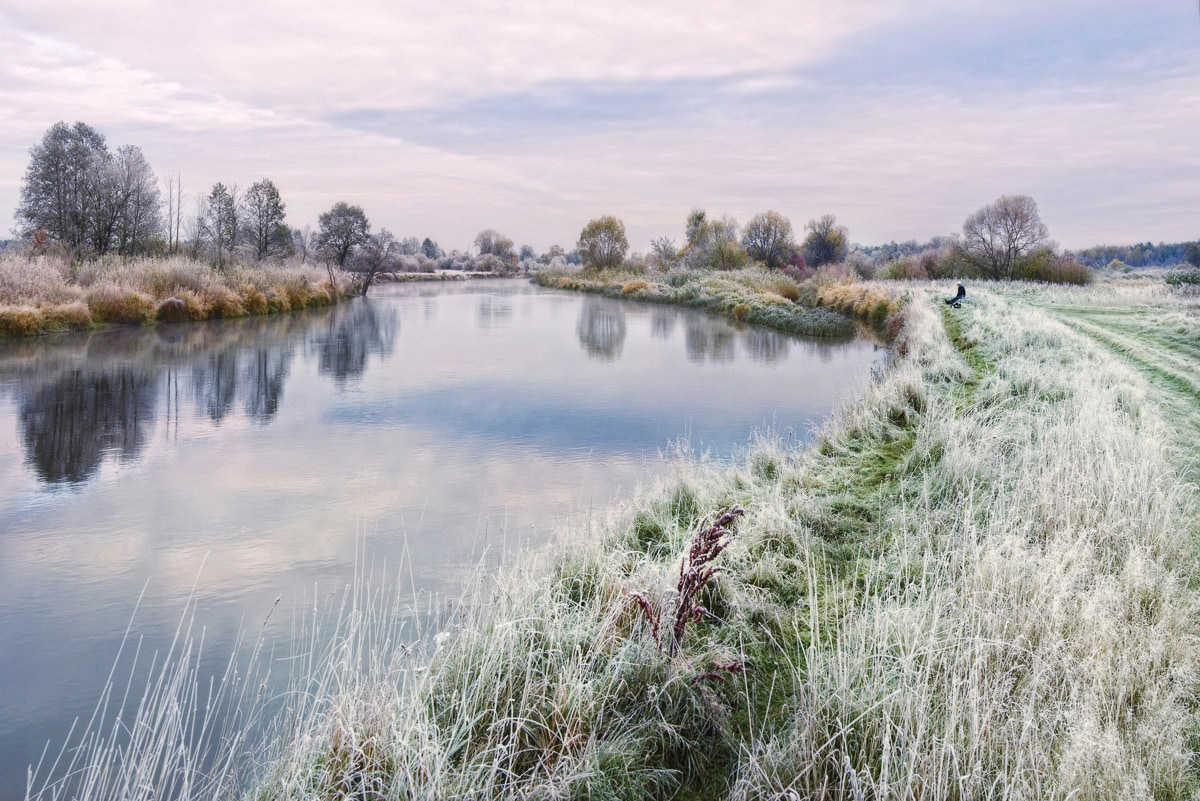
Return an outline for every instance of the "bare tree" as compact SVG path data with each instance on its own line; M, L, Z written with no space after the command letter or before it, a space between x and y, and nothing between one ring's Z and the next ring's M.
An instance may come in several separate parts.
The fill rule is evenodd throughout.
M402 253L402 244L386 229L382 229L376 234L368 236L353 258L346 264L349 270L360 274L358 289L359 293L365 296L377 277L382 273L395 273L399 267L398 260Z
M15 216L24 233L55 242L80 255L103 255L113 249L127 255L145 248L158 229L161 203L156 180L140 149L129 145L119 148L114 156L109 150L104 136L86 124L78 122L71 127L60 121L52 126L32 149Z
M1006 195L989 205L985 206L969 216L964 223L961 250L964 257L986 277L993 279L1012 279L1019 261L1045 244L1048 236L1048 229L1040 219L1036 202L1027 195Z
M127 257L143 252L160 233L162 201L157 178L144 157L140 148L133 146L124 146L119 149L115 160L112 178L114 183L108 192L115 214L112 246L122 255Z
M238 216L239 216L237 187L227 188L223 183L217 182L213 187L207 198L204 215L201 219L200 233L206 243L211 250L213 260L218 267L223 269L228 261L227 255L231 258L239 236Z
M742 237L742 244L750 258L763 263L770 268L777 268L787 261L795 247L791 222L787 218L775 211L768 211L755 216L746 224Z
M265 178L250 187L243 198L241 221L243 238L257 262L270 258L279 258L289 255L293 249L293 242L290 230L285 223L286 206L273 182Z
M291 233L293 247L296 253L299 254L303 263L307 263L309 257L314 249L315 243L315 236L310 225L306 225L301 229L293 229Z
M79 122L70 127L59 121L45 133L41 142L30 149L30 162L26 171L15 216L19 225L28 235L40 230L51 240L79 253L89 250L94 240L97 201L101 195L102 171L111 157L104 136L86 124Z
M167 195L166 205L167 209L166 229L167 237L167 250L171 255L179 251L181 243L180 237L183 215L182 209L183 201L183 190L181 177L179 173L168 173L164 182Z
M316 239L316 247L324 261L334 263L340 268L344 267L348 259L356 249L366 243L370 235L370 224L362 208L358 206L351 206L344 202L337 202L330 211L319 215L319 228Z

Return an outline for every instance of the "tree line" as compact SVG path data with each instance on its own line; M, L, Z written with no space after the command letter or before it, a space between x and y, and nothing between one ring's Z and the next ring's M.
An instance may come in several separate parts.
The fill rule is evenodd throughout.
M967 277L1000 280L1026 280L1082 283L1091 279L1088 268L1068 252L1058 252L1032 198L1026 195L1006 195L968 215L960 233L936 238L925 244L909 243L867 247L850 244L848 230L830 213L807 222L803 239L797 241L791 222L777 211L761 212L742 226L731 215L711 216L705 209L693 209L686 218L682 245L667 237L654 240L649 254L626 256L627 245L623 223L614 217L601 217L588 223L580 233L579 249L586 267L603 268L623 265L634 268L732 270L754 262L771 269L781 269L797 278L807 278L816 270L835 264L864 278L926 278Z
M1055 280L1116 262L1134 267L1185 262L1200 266L1200 243L1142 244L1059 253L1038 213L1036 202L1026 195L1004 196L968 216L960 234L917 242L865 247L850 244L847 229L830 213L808 221L799 240L788 218L772 209L753 216L743 227L730 215L717 216L697 207L687 215L681 244L666 236L652 241L650 254L630 256L623 222L609 215L589 222L570 253L557 245L540 254L491 228L478 232L471 250L446 252L432 239L398 238L385 228L374 232L363 208L340 201L319 217L317 229L289 227L281 193L267 177L244 188L222 182L195 196L192 209L185 213L182 177L169 174L161 184L139 148L130 144L111 149L103 135L87 124L57 122L31 150L16 212L17 233L37 250L55 246L78 258L183 254L223 268L238 261L261 262L296 257L318 261L337 268L358 274L364 293L382 272L464 270L503 273L572 264L609 268L626 262L663 268L736 269L752 262L805 275L826 265L845 263L864 276L908 278L964 276L1003 279Z
M169 173L161 183L139 148L130 144L111 149L104 135L87 124L58 122L32 147L15 215L18 236L38 253L54 247L74 258L187 255L223 269L234 263L276 261L293 257L327 263L333 283L333 267L358 274L360 291L365 292L382 272L450 269L507 272L555 263L578 263L579 256L556 246L539 257L528 244L517 249L511 239L490 228L481 231L474 241L475 252L445 251L432 239L398 238L384 227L375 231L362 207L339 201L319 217L317 229L289 227L282 193L268 177L243 188L223 181L194 196L191 208L186 209L182 176Z

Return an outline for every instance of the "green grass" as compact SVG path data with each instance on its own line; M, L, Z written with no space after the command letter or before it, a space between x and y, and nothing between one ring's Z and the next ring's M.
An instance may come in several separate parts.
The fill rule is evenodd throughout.
M845 298L832 288L827 292L810 282L802 286L779 272L753 267L734 271L678 271L669 273L645 274L620 271L588 271L546 270L537 274L534 280L543 286L599 294L611 297L705 309L743 323L761 326L797 335L837 338L852 337L857 329L856 318L886 337L890 321L900 313L902 306L891 294L874 294Z

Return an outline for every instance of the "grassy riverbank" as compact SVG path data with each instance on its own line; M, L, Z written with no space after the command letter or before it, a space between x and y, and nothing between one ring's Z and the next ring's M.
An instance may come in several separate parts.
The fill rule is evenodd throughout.
M700 308L744 322L799 335L830 337L852 337L856 328L854 318L869 325L882 335L891 336L903 322L897 316L903 305L903 299L895 293L876 291L874 284L811 280L799 282L782 273L757 267L729 271L680 270L667 273L630 272L622 270L544 270L534 277L541 286L600 294L607 296Z
M350 276L340 275L336 291L330 284L326 269L299 263L251 265L235 264L223 270L186 258L144 259L128 262L115 259L78 263L56 256L29 257L6 252L0 255L0 336L27 336L56 331L86 330L100 327L261 315L329 305L345 297L351 284Z
M909 295L891 366L861 399L828 425L820 447L798 451L766 437L733 466L689 462L626 506L565 529L543 563L507 572L438 626L426 650L401 648L388 606L365 597L342 608L333 646L302 661L303 689L274 736L281 752L259 767L254 798L610 798L1183 799L1197 790L1198 589L1196 489L1185 479L1194 467L1197 305L1162 291L975 286L961 310L939 303L945 287L905 283ZM130 769L124 787L163 786L162 775L180 775L180 752L168 731L158 752L171 756ZM692 578L682 594L708 611L677 626L681 571ZM710 530L715 515L734 506L746 510L726 537ZM209 797L213 787L196 783L186 797ZM705 557L724 570L703 581Z

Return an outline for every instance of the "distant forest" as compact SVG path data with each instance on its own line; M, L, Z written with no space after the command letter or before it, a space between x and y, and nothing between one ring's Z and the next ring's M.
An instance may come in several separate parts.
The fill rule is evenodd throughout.
M1158 243L1145 242L1129 245L1099 245L1080 250L1066 250L1064 255L1075 259L1093 269L1107 267L1113 260L1132 267L1172 267L1190 262L1195 264L1200 251L1200 242ZM951 237L935 237L923 244L913 240L900 243L892 242L882 245L861 245L855 246L869 257L891 260L914 256L946 247L953 241Z
M1189 246L1195 247L1198 243L1187 242L1154 244L1149 242L1124 246L1096 246L1081 250L1071 252L1078 260L1092 268L1104 267L1115 260L1132 267L1170 267L1191 261Z

